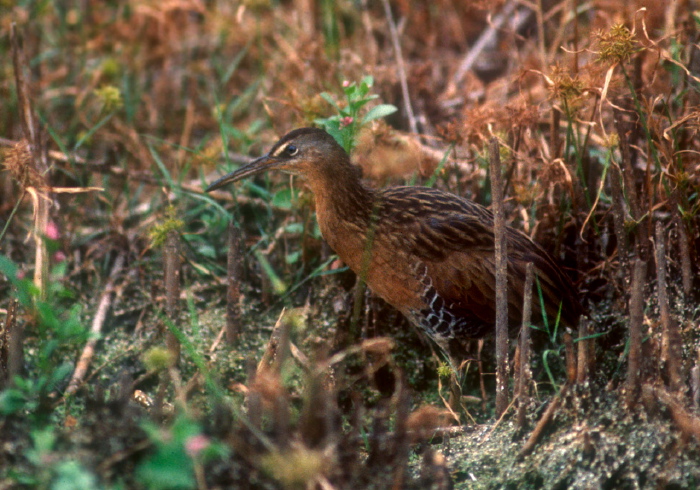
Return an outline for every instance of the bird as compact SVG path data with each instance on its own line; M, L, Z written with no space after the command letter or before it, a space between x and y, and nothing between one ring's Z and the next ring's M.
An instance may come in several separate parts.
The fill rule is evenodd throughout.
M450 359L463 359L468 340L486 337L495 331L495 290L494 217L491 211L476 202L439 189L419 186L399 186L376 189L363 184L361 168L352 164L347 152L323 129L307 127L293 130L285 135L264 155L213 182L205 191L210 192L226 185L260 173L277 170L305 178L314 196L317 219L322 236L343 262L362 278L373 292L394 307L438 345ZM522 317L526 265L533 262L540 294L533 294L533 320L542 322L542 312L554 321L557 317L565 324L575 327L582 309L572 282L547 252L523 232L509 226L506 230L509 331L518 330Z

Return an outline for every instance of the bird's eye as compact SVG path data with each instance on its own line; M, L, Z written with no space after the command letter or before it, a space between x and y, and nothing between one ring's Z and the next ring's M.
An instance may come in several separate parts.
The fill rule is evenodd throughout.
M285 148L285 152L287 155L288 156L293 156L297 154L299 150L298 149L296 146L290 144Z

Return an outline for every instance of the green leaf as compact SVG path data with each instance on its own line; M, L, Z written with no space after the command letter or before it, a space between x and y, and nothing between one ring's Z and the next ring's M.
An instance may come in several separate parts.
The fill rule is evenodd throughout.
M559 354L555 351L547 348L543 354L542 359L545 370L548 377L552 385L559 391L559 388L553 375L548 361L548 355L555 355Z
M304 229L304 227L303 223L302 223L296 222L298 223L292 223L288 224L285 228L286 233L292 233L299 234L303 233Z
M197 255L209 258L216 258L217 256L216 249L212 246L209 244L201 244L197 249Z
M349 106L351 110L349 115L354 116L352 117L356 116L360 109L369 102L376 97L368 97L354 101L349 104Z
M269 200L272 196L270 192L268 192L265 188L258 185L254 183L252 179L245 180L244 186L248 189L255 195L265 200Z
M0 414L7 416L15 413L21 410L26 406L28 401L24 393L16 389L6 389L0 393Z
M333 116L333 117L322 119L316 119L314 122L320 126L325 130L330 133L334 130L339 132L340 128L339 116Z
M3 255L0 255L0 273L4 275L16 289L17 298L23 306L28 307L32 305L32 297L38 296L38 289L31 280L17 278L19 270L15 264L7 257Z
M170 428L164 430L156 424L149 422L145 422L142 426L154 444L154 450L142 464L137 468L136 476L146 488L157 489L194 488L195 484L192 460L185 450L185 445L188 438L202 432L198 424L184 417L178 417Z
M153 157L155 162L163 177L168 188L174 191L179 191L180 187L176 185L169 170L163 161L160 155L152 145L148 144L149 151Z
M294 264L298 262L301 256L301 251L296 251L291 253L290 253L285 256L285 262L289 265Z
M381 104L372 108L364 117L362 122L363 124L377 119L383 118L397 111L397 109L394 105L388 104Z
M57 438L57 436L52 427L48 426L48 427L33 430L30 435L33 442L33 451L43 455L53 451Z
M56 471L57 475L51 487L54 490L92 489L99 488L95 475L90 472L77 461L71 461L67 460L62 462L57 466Z
M258 260L264 272L269 278L273 288L274 292L279 295L283 294L287 289L286 285L275 271L274 269L265 256L261 252L257 251L254 254Z
M10 281L15 281L17 276L18 268L10 259L3 255L0 255L0 272L6 276Z
M289 210L293 208L293 203L297 200L298 196L298 190L289 188L284 189L279 191L274 194L272 201L273 206L282 209Z
M155 490L195 488L195 482L191 463L186 454L181 448L173 448L167 451L163 450L159 451L144 463L138 467L136 475L138 480L147 487Z
M330 134L336 141L339 145L344 146L343 144L344 138L342 130L339 129L330 125L324 125L316 119L315 123L322 125L324 130Z
M340 109L337 104L333 98L330 94L326 92L323 92L319 95L330 104L337 110L340 111Z
M448 159L449 155L454 148L455 144L453 142L445 152L441 160L436 168L433 173L428 180L425 185L427 187L432 187L437 179L438 175L439 175Z
M52 390L56 388L59 384L71 374L73 370L73 366L69 363L64 363L57 367L53 372L49 374L49 378L47 388L48 390Z

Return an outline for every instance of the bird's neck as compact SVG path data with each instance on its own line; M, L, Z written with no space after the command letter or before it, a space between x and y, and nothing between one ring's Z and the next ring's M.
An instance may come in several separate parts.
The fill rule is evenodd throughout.
M376 191L364 185L361 180L361 169L352 165L347 158L344 162L335 162L327 167L318 168L308 179L315 197L317 216L322 233L328 242L340 240L342 235L368 227L375 205Z

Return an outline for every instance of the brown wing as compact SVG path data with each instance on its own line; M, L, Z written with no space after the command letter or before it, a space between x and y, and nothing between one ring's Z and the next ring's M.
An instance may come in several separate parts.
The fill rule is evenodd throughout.
M447 306L456 315L481 321L487 325L493 325L495 318L495 282L493 216L487 209L475 203L435 189L398 187L383 191L384 198L392 202L386 209L400 210L399 214L381 222L395 224L396 230L388 230L401 239L397 246L406 247L415 258L426 266L434 287ZM555 318L562 303L562 312L567 323L573 323L581 310L570 282L547 253L521 232L508 227L507 235L508 245L509 319L512 326L519 326L522 312L522 298L526 265L529 261L534 264L548 317ZM540 301L534 301L533 312L535 318L541 317Z

